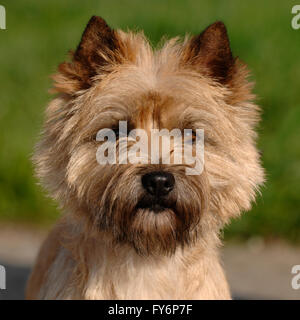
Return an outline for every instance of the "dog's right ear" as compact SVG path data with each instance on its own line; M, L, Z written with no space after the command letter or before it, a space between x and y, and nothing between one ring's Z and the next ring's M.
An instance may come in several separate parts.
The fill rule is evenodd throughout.
M76 50L72 55L72 62L64 62L58 66L59 73L53 76L55 82L54 91L73 95L78 90L88 89L93 83L95 76L102 73L108 72L110 66L121 62L122 57L121 52L121 44L115 31L109 27L102 17L93 16L88 23L83 34L80 42Z

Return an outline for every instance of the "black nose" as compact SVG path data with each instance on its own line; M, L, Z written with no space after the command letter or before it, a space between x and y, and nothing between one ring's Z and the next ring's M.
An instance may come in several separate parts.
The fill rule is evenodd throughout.
M146 174L142 176L142 184L145 189L152 195L159 196L157 197L166 195L173 189L175 184L175 180L174 176L170 173L161 171L155 171Z

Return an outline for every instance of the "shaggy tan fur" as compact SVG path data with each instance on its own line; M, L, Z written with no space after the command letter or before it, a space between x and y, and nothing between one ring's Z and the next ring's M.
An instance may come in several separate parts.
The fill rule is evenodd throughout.
M54 76L55 83L54 90L58 95L49 105L46 112L46 121L41 140L37 146L34 159L38 176L53 198L57 200L65 212L64 216L51 233L42 248L28 284L27 299L230 299L230 292L218 256L219 232L230 219L238 216L242 210L249 210L259 186L263 183L264 177L255 143L256 134L254 130L259 118L259 109L253 102L252 85L247 80L248 71L240 61L232 56L225 26L220 22L211 25L198 36L192 38L186 37L182 43L177 39L168 40L161 49L154 51L141 33L127 33L110 29L102 18L93 17L86 28L81 41L70 62L66 62L60 65L58 74ZM200 176L187 176L185 172L186 164L178 165L149 164L99 165L96 160L96 152L99 145L95 138L100 128L115 128L120 120L127 120L131 128L141 128L148 131L152 128L178 128L205 129L205 167ZM175 187L166 200L166 209L158 214L137 205L145 195L141 182L141 176L154 170L161 170L172 173L176 179Z

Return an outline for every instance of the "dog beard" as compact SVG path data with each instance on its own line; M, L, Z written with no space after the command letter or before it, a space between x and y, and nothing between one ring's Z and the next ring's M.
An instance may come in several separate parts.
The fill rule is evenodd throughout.
M129 166L126 168L115 167L114 174L107 180L107 184L101 197L101 200L96 203L93 209L96 227L103 231L110 233L115 244L128 244L132 246L139 255L150 255L161 254L168 255L173 254L178 246L184 247L193 243L198 236L197 227L206 205L207 185L205 182L205 175L197 176L185 176L185 166L168 167L164 170L173 174L176 182L175 187L170 194L165 197L157 198L149 194L142 188L141 181L142 175L151 171L151 168Z

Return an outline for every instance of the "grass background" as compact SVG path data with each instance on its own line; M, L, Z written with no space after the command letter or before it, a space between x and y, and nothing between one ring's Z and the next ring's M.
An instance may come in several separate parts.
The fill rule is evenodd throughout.
M223 20L228 28L234 53L247 62L257 83L255 90L258 96L258 101L263 109L263 120L259 129L260 133L259 146L263 153L263 162L267 172L268 180L252 211L234 222L225 232L225 236L244 238L255 235L259 235L269 238L281 237L293 241L300 241L300 110L299 106L300 102L300 30L293 30L291 26L291 11L294 1L267 1L255 0L249 1L229 0L225 1L169 0L114 0L110 1L52 0L2 0L0 4L6 6L7 18L7 30L0 30L0 82L1 86L0 101L0 221L24 222L48 225L57 217L58 211L55 204L47 198L33 177L30 156L41 125L45 106L51 98L47 91L51 86L49 75L55 71L57 64L65 59L68 50L76 47L85 26L91 15L101 15L114 28L143 29L154 45L163 35L172 36L199 33L209 24L217 20Z

